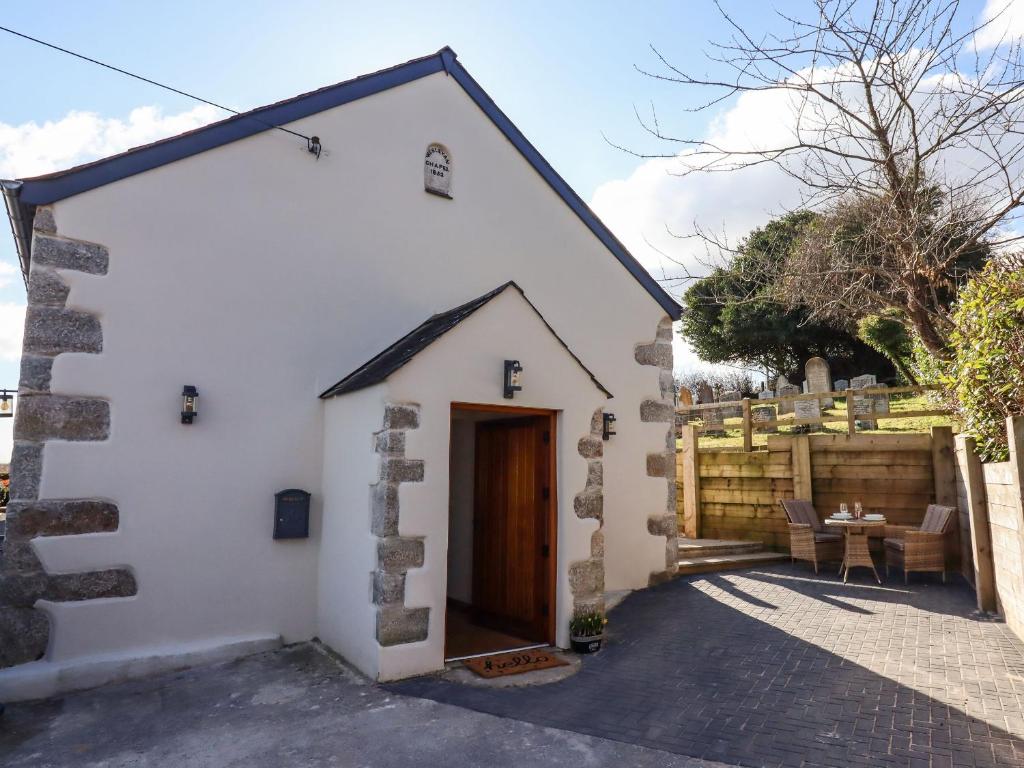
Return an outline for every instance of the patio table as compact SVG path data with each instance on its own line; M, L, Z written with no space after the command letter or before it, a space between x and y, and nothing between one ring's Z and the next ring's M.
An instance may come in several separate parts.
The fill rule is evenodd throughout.
M835 526L843 529L845 542L844 557L840 570L845 584L848 579L849 569L856 566L867 567L871 568L878 583L882 583L871 556L868 544L868 529L886 525L885 519L877 520L852 519L846 520L838 520L831 518L825 518L824 523L829 526Z

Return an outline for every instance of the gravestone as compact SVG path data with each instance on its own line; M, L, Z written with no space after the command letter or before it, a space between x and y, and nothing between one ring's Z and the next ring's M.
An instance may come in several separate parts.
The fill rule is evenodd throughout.
M758 426L759 424L775 420L775 408L771 406L758 406L751 409L753 425L756 432L761 433L777 433L779 429L775 426L767 427Z
M826 360L820 357L813 357L805 363L805 381L808 393L824 393L832 391L832 383L830 369ZM833 398L825 397L820 400L821 408L833 408Z
M785 375L781 375L777 377L775 390L778 391L783 387L789 385L790 383Z
M774 398L774 391L765 389L758 393L758 399L770 399Z
M449 153L443 145L436 143L431 143L427 148L424 163L424 183L426 191L443 197L451 198L451 163Z
M821 416L820 401L813 399L795 401L795 418L798 420L818 420ZM806 426L816 426L820 427L820 421Z
M742 401L742 393L738 391L722 392L719 398L719 403L730 403ZM742 407L738 405L734 406L723 406L722 413L724 418L737 418L742 417Z
M809 389L808 382L805 378L801 385L803 394L807 394L809 393Z
M877 382L877 377L873 374L865 374L851 378L849 385L851 389L862 389L866 387L875 385Z
M779 388L778 393L779 398L801 394L801 388L795 385L789 384L785 384ZM794 412L794 401L784 401L779 403L778 410L779 414L786 414Z
M849 388L850 382L845 379L839 379L834 381L833 385L836 391L844 391Z
M864 429L877 429L877 421L869 417L876 413L889 413L889 398L888 394L872 395L858 395L854 394L853 412L857 417L857 427ZM876 375L872 374L867 374L851 378L850 389L861 390L870 387L878 387Z
M706 382L702 382L697 389L697 398L699 403L702 404L710 403L714 402L714 394L712 389Z
M680 438L682 434L682 426L689 424L691 413L686 409L693 405L693 395L687 387L683 386L679 388L678 399L678 409L675 415L676 437Z
M679 388L679 393L678 397L680 407L688 407L693 405L693 396L691 392L687 387L684 386Z
M709 408L700 412L704 423L704 429L702 434L710 436L725 436L723 412L721 408Z

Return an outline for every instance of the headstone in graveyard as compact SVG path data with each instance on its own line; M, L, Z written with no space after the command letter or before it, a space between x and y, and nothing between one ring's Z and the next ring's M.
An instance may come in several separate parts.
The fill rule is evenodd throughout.
M767 427L760 427L759 424L775 420L775 408L771 406L756 406L751 409L753 425L756 432L761 433L777 433L779 429L775 426Z
M801 394L801 388L795 385L787 384L779 388L777 397L782 398ZM779 414L786 414L794 412L794 401L783 401L779 403Z
M706 409L699 412L703 419L704 427L702 434L709 436L717 436L719 437L727 435L724 428L724 419L722 409L717 407Z
M877 421L868 417L876 413L889 413L889 400L888 395L854 395L853 411L857 417L857 427L863 429L877 429ZM876 375L872 374L866 374L852 378L850 382L850 389L861 390L869 387L874 388L878 387Z
M795 418L798 420L805 420L813 422L804 426L811 428L820 427L820 423L821 411L819 401L815 399L807 399L794 401L795 411Z
M777 377L776 386L776 392L784 386L786 386L790 384L787 377L784 374Z
M679 399L679 406L684 407L688 407L693 405L693 396L691 390L684 386L679 389L678 401Z
M770 399L774 398L774 392L771 390L764 389L758 393L758 399Z
M714 403L714 394L712 388L705 382L701 382L697 389L697 396L699 404Z
M830 369L826 360L820 357L812 357L805 364L805 381L808 393L827 392L832 391L832 383ZM832 397L825 397L820 400L821 408L829 409L833 407Z
M805 378L801 385L803 394L809 394L809 389L808 382Z
M832 382L836 392L837 391L844 391L849 388L850 382L845 379L839 379Z
M722 392L719 397L719 402L724 404L727 403L739 403L742 399L742 393L738 391L733 390ZM742 417L742 406L738 405L733 406L723 406L722 412L724 418L737 418Z

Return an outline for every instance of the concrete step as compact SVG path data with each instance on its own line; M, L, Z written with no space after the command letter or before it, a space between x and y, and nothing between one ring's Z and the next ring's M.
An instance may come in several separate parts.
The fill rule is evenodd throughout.
M680 558L679 562L678 575L687 575L718 572L745 568L788 561L790 556L784 553L766 552L754 552L754 553L722 555L687 558Z
M678 545L679 557L688 559L692 558L710 556L721 556L737 554L748 554L763 551L763 544L758 542L731 540L701 539L694 539L680 538Z

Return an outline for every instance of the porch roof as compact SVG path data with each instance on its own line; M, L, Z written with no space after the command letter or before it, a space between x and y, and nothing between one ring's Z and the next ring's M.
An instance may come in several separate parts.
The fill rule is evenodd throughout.
M447 311L433 315L420 325L343 378L321 394L320 398L325 399L355 391L383 382L393 373L413 359L416 355L496 297L511 288L519 292L523 299L541 320L552 335L587 375L598 389L610 398L614 397L596 378L580 359L558 335L515 282L509 281L481 296Z

